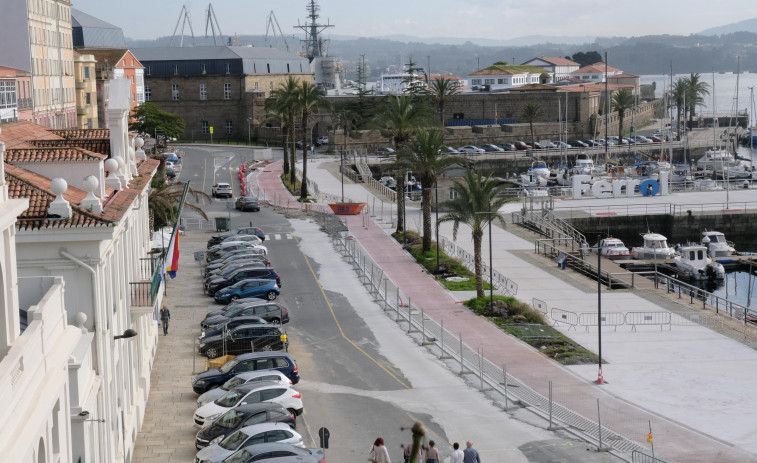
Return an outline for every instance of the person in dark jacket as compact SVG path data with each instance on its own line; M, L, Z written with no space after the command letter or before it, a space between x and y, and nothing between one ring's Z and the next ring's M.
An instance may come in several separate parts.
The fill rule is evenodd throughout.
M463 452L464 458L462 463L481 463L480 457L477 451L473 447L473 443L470 441L466 441L466 448Z
M162 324L164 335L167 335L169 321L171 317L170 312L165 304L163 304L160 310L160 319Z

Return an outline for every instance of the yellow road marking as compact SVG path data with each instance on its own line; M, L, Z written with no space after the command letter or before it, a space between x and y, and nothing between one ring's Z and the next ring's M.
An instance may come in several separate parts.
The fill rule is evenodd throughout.
M372 361L400 384L407 389L412 388L400 379L369 354L349 338L344 332L334 312L332 305L323 288L318 280L307 256L303 254L303 255L308 266L324 299L328 306L335 323L342 337L360 352ZM299 241L295 237L295 242L299 243Z

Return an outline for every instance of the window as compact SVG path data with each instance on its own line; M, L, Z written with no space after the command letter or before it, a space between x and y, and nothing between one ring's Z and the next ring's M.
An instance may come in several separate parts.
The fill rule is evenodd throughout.
M250 426L248 425L263 423L267 421L267 416L266 412L261 412L263 413L259 413L255 414L249 418L245 421L244 426Z
M287 73L290 73L290 65L291 64L287 63Z
M230 74L230 65L229 63L225 63L225 74Z
M209 121L205 120L202 120L201 123L201 130L203 134L208 134L209 132Z
M89 66L86 66L83 68L84 72L84 78L88 80L90 79L90 70Z
M149 64L146 69L146 73L147 75L151 75L151 67Z
M258 90L258 82L256 82L258 81L254 82L254 89L257 90Z
M145 100L146 101L151 101L151 89L149 86L145 86L144 90Z
M472 79L471 82L472 85L480 85L481 83L481 79Z
M87 92L85 95L85 100L87 106L91 105L91 93Z
M232 133L233 128L233 124L231 120L226 120L225 123L225 131L226 135L231 135Z
M449 200L453 200L457 198L458 195L456 191L454 190L450 190L449 193Z
M175 100L179 100L180 93L179 92L179 85L177 84L172 84L172 99Z
M207 74L206 64L201 64L200 66L201 70L201 74L205 75L206 74Z
M270 63L267 63L267 73L271 74L269 73L271 73L270 67Z
M274 85L272 81L269 84L269 90L272 92L274 88Z
M231 98L231 84L229 83L224 83L224 100L230 100Z
M501 78L497 80L497 84L505 84L505 79L501 79Z
M93 123L91 118L88 118L87 121L87 127L88 129L92 129L93 127Z
M15 81L6 80L4 81L0 81L0 108L11 108L16 106L16 90Z
M203 83L204 84L200 84L200 100L207 100L207 85Z
M495 80L496 79L485 79L484 82L484 84L490 84L488 85L494 84Z
M174 75L178 75L178 65L173 65L173 73Z

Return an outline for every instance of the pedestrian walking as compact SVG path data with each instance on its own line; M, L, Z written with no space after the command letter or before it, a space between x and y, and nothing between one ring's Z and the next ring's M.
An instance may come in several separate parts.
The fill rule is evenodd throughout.
M455 442L454 444L453 442L453 451L450 456L450 463L463 463L464 458L464 454L462 450L461 451L459 447L459 443Z
M404 447L404 459L405 463L409 463L412 453L413 442L412 441ZM423 462L423 447L421 444L418 448L418 451L416 461L419 462Z
M463 463L481 463L480 457L477 451L473 447L473 443L470 441L466 441L466 448L463 452L464 457L463 459Z
M426 459L426 463L439 463L439 453L437 449L435 447L435 442L431 439L429 442L429 447L427 450Z
M384 439L382 437L378 437L375 441L372 447L368 457L368 461L372 463L391 463L389 455L385 445Z
M163 304L160 310L160 319L162 324L164 335L167 335L168 327L170 318L171 318L170 312L165 304Z

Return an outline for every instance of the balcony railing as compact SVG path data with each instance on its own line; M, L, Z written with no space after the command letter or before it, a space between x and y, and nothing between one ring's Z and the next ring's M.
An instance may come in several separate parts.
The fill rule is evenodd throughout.
M150 258L141 258L139 262L139 269L141 281L129 283L130 291L130 299L132 307L150 307L154 305L157 296L160 289L161 281L162 257L152 257Z

